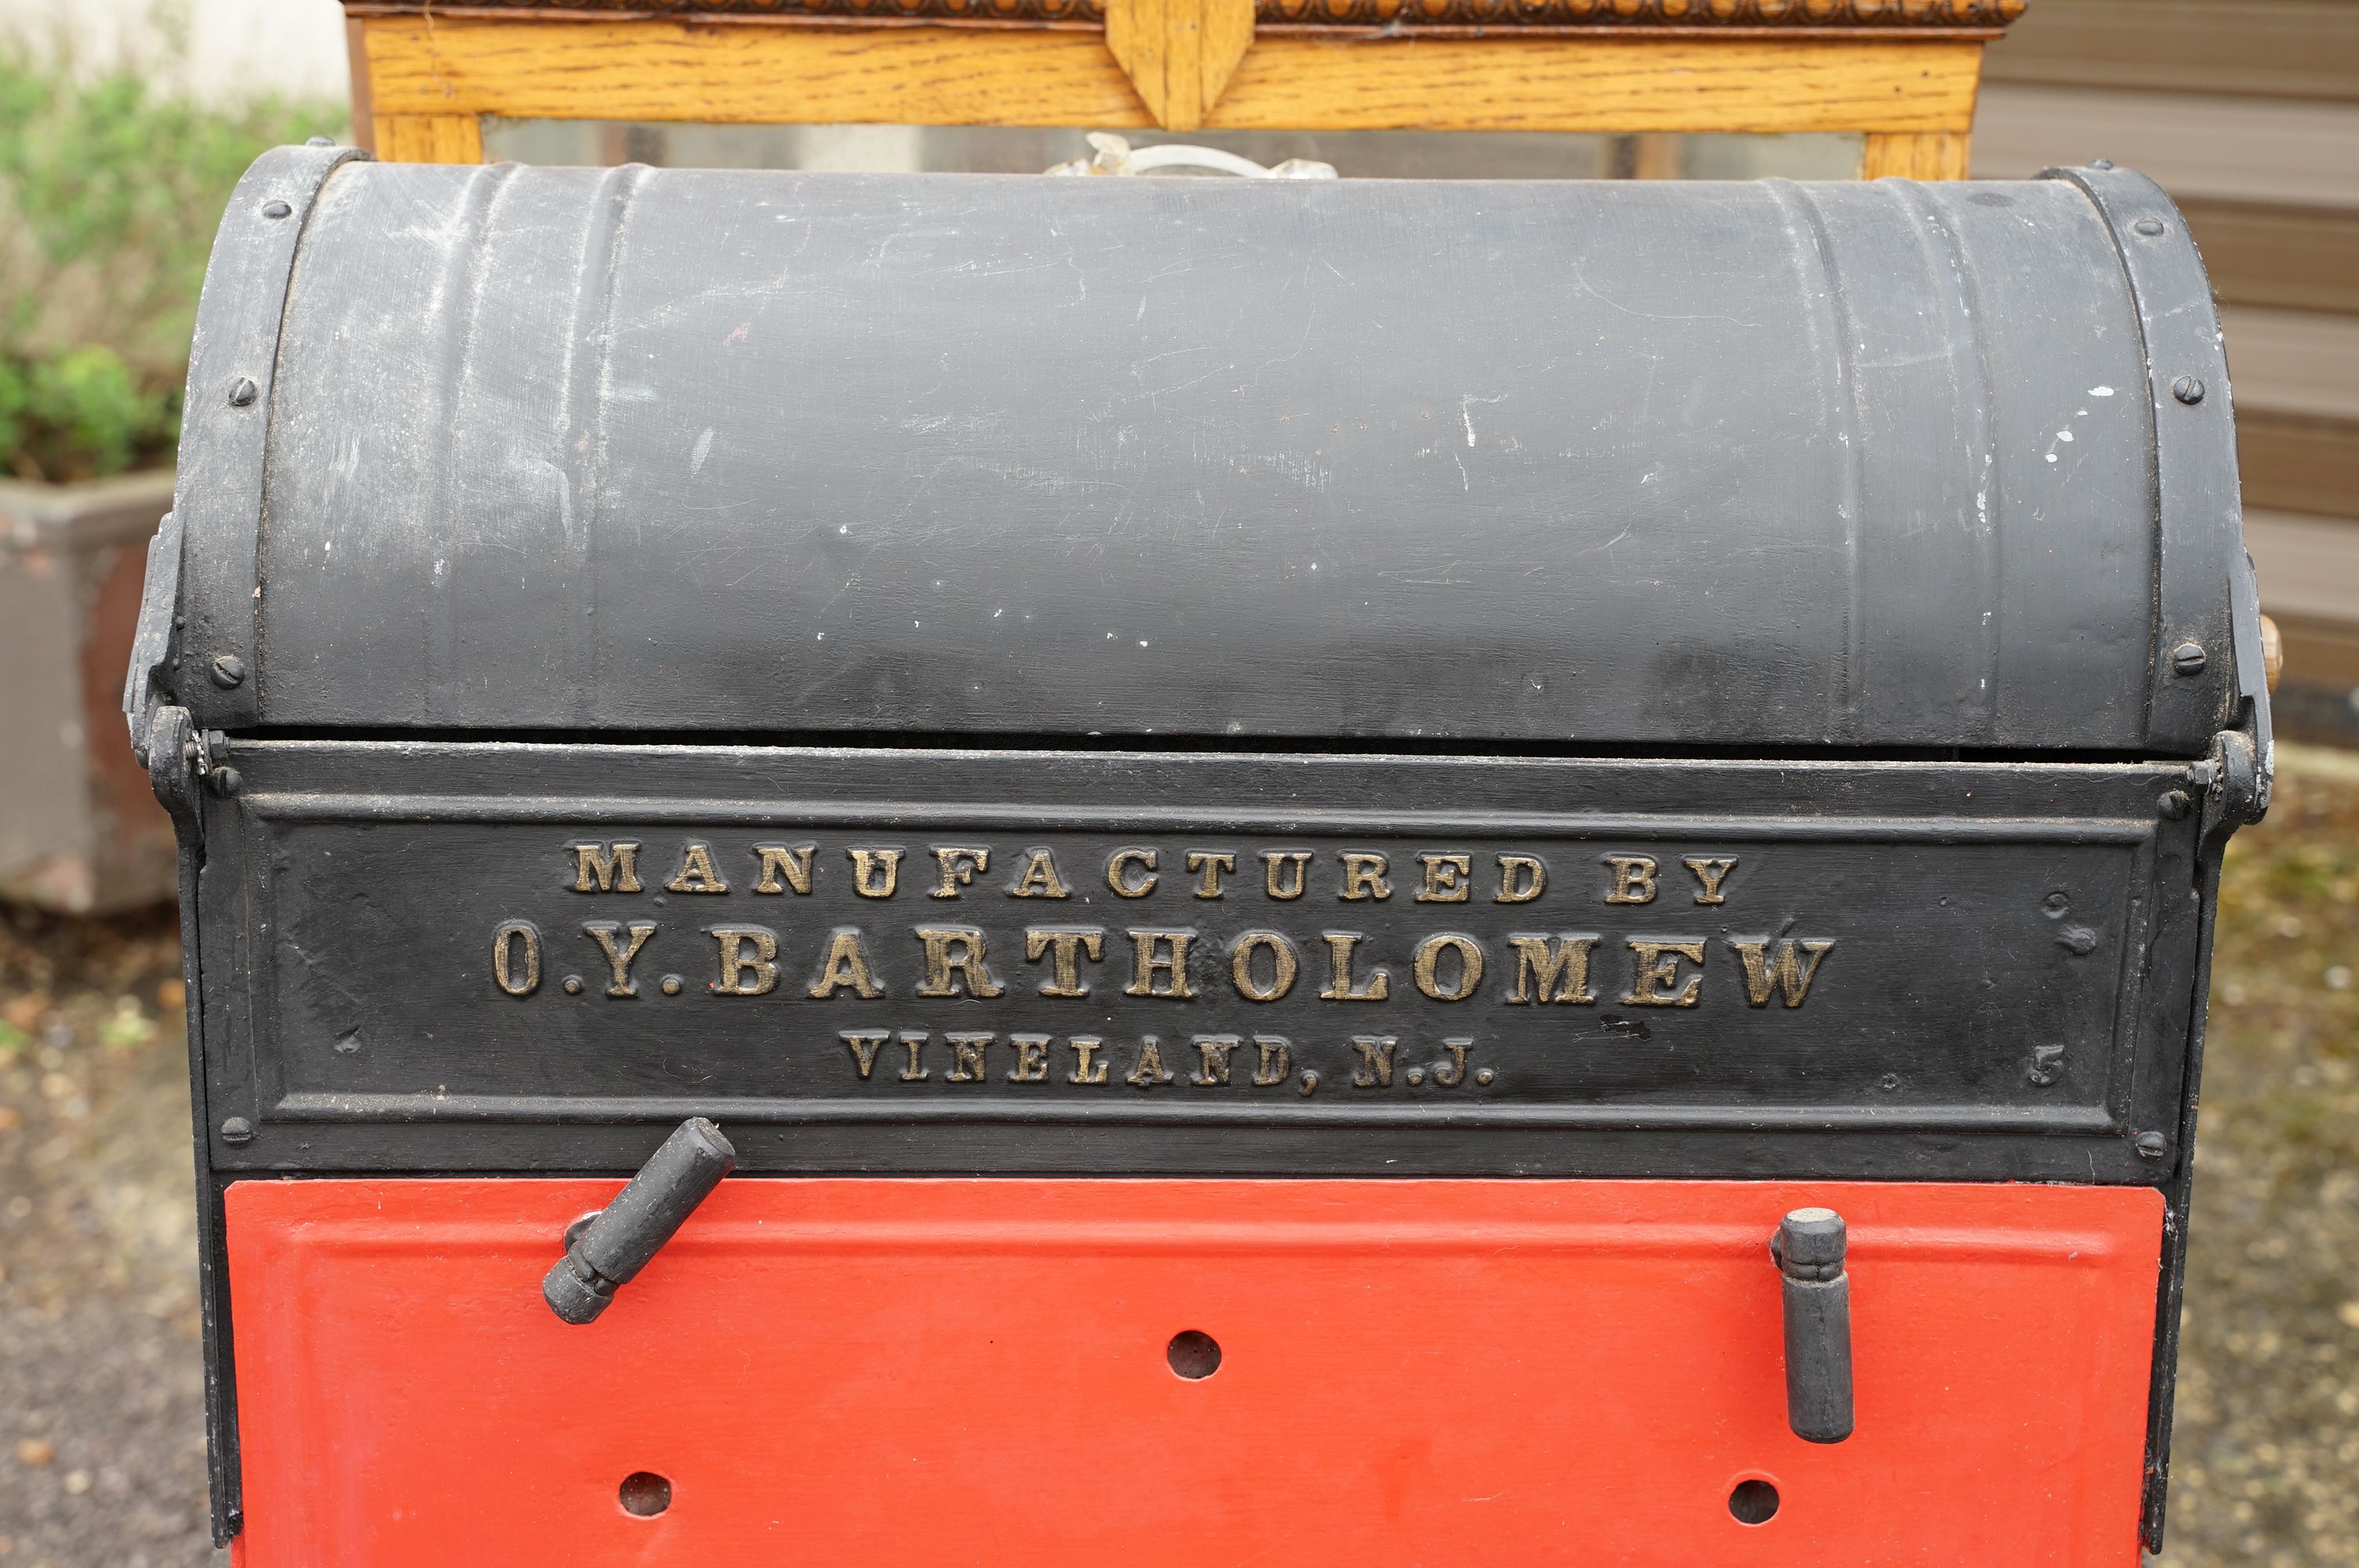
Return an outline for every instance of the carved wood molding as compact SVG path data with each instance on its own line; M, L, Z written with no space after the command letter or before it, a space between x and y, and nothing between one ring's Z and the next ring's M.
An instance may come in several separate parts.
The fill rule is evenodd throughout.
M2027 0L1254 0L1255 23L1257 28L1338 30L1565 30L1693 36L1771 33L1788 35L1992 36L2019 16ZM936 23L1008 26L1103 27L1106 0L343 0L351 15L612 20L642 19L722 23Z
M1106 45L1133 83L1159 127L1172 131L1197 130L1255 38L1254 0L1105 0Z
M1780 31L1990 30L2003 27L2022 13L2027 0L1257 0L1257 21L1264 26L1451 26L1574 27L1701 32L1772 28Z

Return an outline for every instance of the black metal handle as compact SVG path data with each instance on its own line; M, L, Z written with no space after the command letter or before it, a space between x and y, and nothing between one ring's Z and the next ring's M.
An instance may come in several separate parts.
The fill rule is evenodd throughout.
M1789 1426L1796 1435L1812 1443L1832 1444L1848 1439L1854 1428L1854 1386L1844 1219L1833 1210L1808 1206L1786 1214L1770 1245L1782 1276L1785 1365Z
M615 1290L637 1274L734 1165L734 1149L709 1119L692 1118L681 1123L612 1202L590 1220L568 1228L566 1255L545 1276L542 1293L551 1310L567 1324L585 1325L596 1319L612 1302Z

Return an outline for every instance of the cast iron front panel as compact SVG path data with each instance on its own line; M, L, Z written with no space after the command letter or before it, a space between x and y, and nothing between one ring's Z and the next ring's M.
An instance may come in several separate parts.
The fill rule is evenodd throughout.
M246 1115L258 1135L214 1151L225 1169L629 1168L663 1129L693 1113L726 1122L748 1169L1893 1173L2156 1181L2176 1162L2137 1153L2136 1136L2173 1128L2190 997L2194 821L2158 814L2184 766L1647 763L1524 759L237 742L241 793L212 806L209 930L235 944L208 1000L240 1026L214 1065L214 1110Z
M229 1182L261 1175L625 1173L688 1114L718 1116L754 1173L1857 1177L2155 1185L2165 1208L2146 1532L2157 1541L2211 896L2226 833L2266 806L2269 745L2250 576L2237 538L2228 399L2198 258L2158 189L2124 170L1976 187L1152 182L374 167L321 148L266 157L227 212L193 354L180 524L159 536L132 689L133 733L182 835L220 1536L240 1517L218 1219Z

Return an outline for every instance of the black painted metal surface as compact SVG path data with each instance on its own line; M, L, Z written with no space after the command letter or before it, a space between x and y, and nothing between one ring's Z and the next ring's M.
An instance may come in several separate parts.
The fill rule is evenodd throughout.
M2159 815L2165 796L2193 787L2190 765L1663 762L1320 755L952 752L234 741L241 793L209 800L207 877L223 902L218 1011L239 1033L215 1057L210 1105L255 1129L212 1155L232 1170L635 1168L649 1136L694 1113L726 1122L746 1171L1159 1171L2003 1176L2159 1183L2171 1172L2199 913L2190 903L2199 824ZM2160 1131L2172 1159L2145 1158L2135 1140Z
M308 200L323 153L260 165L231 211L191 386L200 426L185 512L188 595L176 689L203 725L567 730L1425 738L1601 745L1880 745L2201 755L2234 708L2228 593L2242 561L2232 510L2158 516L2157 455L2227 430L2225 400L2157 409L2141 319L2105 216L2075 185L1225 182L340 165ZM299 231L290 274L277 243L248 259L245 230ZM2177 224L2142 246L2201 277ZM2111 175L2128 199L2169 210L2136 176ZM2182 643L2209 651L2193 675L2169 665ZM222 390L244 376L262 394L233 408ZM256 215L283 186L295 217Z

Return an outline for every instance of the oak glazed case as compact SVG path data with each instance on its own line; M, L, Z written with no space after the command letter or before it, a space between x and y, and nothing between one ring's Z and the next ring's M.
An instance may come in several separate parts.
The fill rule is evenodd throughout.
M2197 254L2157 187L2104 168L1994 184L1246 183L386 166L319 147L266 156L231 204L203 295L177 508L155 544L126 708L182 848L219 1531L261 1565L442 1561L1449 1561L2130 1563L2158 1534L2212 891L2223 839L2267 804L2269 727L2218 330ZM629 1285L577 1229L688 1119L674 1236ZM578 1262L604 1314L561 1322L542 1277Z

